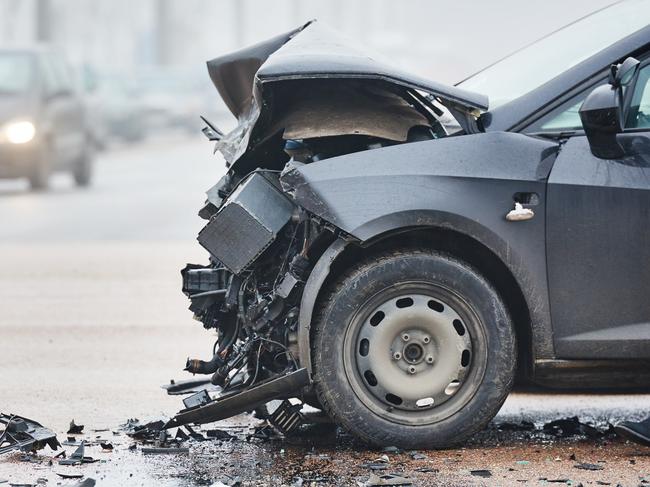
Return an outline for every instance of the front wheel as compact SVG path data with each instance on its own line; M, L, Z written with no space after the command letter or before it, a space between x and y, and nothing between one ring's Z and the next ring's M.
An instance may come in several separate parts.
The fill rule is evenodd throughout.
M456 445L485 426L497 413L511 389L514 377L516 358L515 334L503 302L491 285L470 266L450 256L423 250L406 250L387 253L361 263L346 273L331 287L321 303L315 326L313 349L314 378L319 401L334 420L367 443L380 446L393 445L409 448L438 448Z

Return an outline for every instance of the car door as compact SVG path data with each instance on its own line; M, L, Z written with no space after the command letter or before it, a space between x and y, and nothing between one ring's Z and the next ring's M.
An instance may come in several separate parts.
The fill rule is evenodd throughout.
M600 159L592 155L586 136L579 133L568 138L562 147L550 174L547 189L547 263L550 303L556 353L561 359L623 359L650 358L650 83L650 66L646 65L640 72L624 133L619 136L619 141L626 149L626 156L620 159ZM572 115L564 112L564 124ZM568 110L574 110L580 103L570 105Z

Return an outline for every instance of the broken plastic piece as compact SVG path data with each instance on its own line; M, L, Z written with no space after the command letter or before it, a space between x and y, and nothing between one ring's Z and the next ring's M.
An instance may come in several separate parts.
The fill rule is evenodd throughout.
M310 383L309 372L303 368L288 374L243 391L237 394L213 401L197 408L183 410L164 425L166 429L191 423L201 424L216 421L230 417L252 409L276 398L288 397Z
M75 451L69 458L60 460L59 463L61 465L79 465L85 463L93 463L99 461L91 457L84 456L85 450L85 441L82 441L79 447Z
M67 434L81 434L83 431L84 425L76 425L74 419L70 422L70 426L68 432L67 430Z
M5 429L0 435L0 454L15 450L32 451L42 448L47 445L54 451L61 446L54 433L40 424L32 420L14 415L0 414L0 424L5 424Z
M484 478L488 478L492 477L492 474L490 470L484 469L478 469L476 470L471 470L470 473L471 475L480 477Z
M284 435L287 436L293 432L303 423L304 419L300 411L302 408L302 403L293 404L288 400L284 400L280 404L268 417L268 421L280 432Z
M85 442L82 440L81 444L73 454L69 458L60 460L58 464L65 465L77 465L83 463L83 461L85 450Z
M203 390L190 396L183 399L183 403L187 409L203 406L211 401L211 398L207 392L207 391Z
M574 465L574 467L578 469L585 470L594 471L603 470L604 468L603 466L598 464L584 463L579 463Z

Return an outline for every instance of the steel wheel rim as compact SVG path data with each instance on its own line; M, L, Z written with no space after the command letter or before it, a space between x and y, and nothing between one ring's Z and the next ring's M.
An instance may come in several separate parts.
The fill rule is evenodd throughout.
M379 292L363 304L352 319L346 333L344 361L347 376L357 397L372 411L394 422L406 424L427 424L439 421L453 414L464 406L473 396L483 376L487 359L484 332L476 315L466 301L449 289L430 283L402 283Z

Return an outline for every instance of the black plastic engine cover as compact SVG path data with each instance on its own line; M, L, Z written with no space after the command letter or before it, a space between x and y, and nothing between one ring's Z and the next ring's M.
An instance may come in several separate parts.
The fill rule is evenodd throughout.
M277 235L291 217L294 205L269 178L274 176L266 176L259 173L254 173L233 192L221 207L219 211L201 231L198 236L199 243L232 272L238 274L250 265L275 239Z

